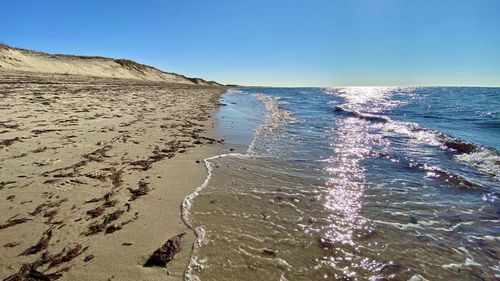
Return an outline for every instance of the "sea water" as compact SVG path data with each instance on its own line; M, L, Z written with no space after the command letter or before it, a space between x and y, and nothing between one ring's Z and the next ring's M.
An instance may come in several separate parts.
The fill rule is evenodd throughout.
M216 115L217 123L216 134L225 140L225 149L233 151L204 160L208 171L207 180L183 204L183 218L196 232L198 237L186 275L187 280L467 280L500 280L500 205L498 201L500 180L500 88L431 87L427 88L250 88L231 90L220 101L223 105Z

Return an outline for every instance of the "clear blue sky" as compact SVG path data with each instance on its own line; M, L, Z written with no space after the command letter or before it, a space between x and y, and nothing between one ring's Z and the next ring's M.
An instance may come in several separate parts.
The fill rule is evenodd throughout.
M164 70L230 83L257 85L307 86L433 85L481 85L500 86L500 1L494 0L308 0L245 0L128 1L94 0L77 1L59 0L16 0L3 2L0 11L0 40L11 45L54 53L97 55L125 58L152 65Z

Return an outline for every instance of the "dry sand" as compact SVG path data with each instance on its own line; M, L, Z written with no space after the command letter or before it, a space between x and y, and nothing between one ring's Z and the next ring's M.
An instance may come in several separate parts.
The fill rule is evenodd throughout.
M217 106L217 99L226 91L223 87L177 84L126 79L103 78L6 70L0 71L0 278L4 279L19 271L23 265L45 260L37 269L45 274L60 272L63 276L58 280L181 280L189 258L194 235L181 221L180 208L182 200L204 180L206 174L203 164L195 162L215 152L218 142L209 138L213 122L210 117ZM187 231L183 249L166 268L143 268L143 264L150 254L172 236ZM105 223L99 227L104 231L91 234L90 226ZM146 194L134 198L133 192L142 186ZM122 228L106 235L106 229L114 224ZM95 257L85 263L84 258ZM95 219L89 212L95 210ZM50 228L51 236L46 233Z

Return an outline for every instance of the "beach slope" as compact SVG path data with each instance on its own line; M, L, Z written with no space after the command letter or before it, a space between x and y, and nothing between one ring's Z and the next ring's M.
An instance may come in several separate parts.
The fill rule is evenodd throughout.
M206 175L203 165L196 161L209 155L219 141L210 138L211 116L217 106L217 99L227 90L215 83L160 71L153 68L130 62L123 65L112 59L52 55L4 47L0 53L0 279L39 273L64 280L181 280L190 256L191 246L194 236L184 224L180 215L180 206L184 198L202 182ZM186 231L183 250L164 268L146 268L142 266L149 256L172 236Z

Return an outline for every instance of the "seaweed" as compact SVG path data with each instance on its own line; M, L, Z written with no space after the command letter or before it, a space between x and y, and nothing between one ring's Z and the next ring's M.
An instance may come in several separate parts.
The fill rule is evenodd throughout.
M34 211L29 213L30 215L35 216L47 209L51 208L55 208L60 206L63 203L69 200L67 199L61 199L61 200L54 202L42 203L36 207Z
M106 155L106 151L107 153L112 147L111 145L107 145L105 146L100 148L94 151L83 155L83 157L90 161L99 162L101 162L105 159L102 158L106 158L110 156Z
M84 175L89 178L94 179L101 180L99 181L105 182L107 178L107 175L103 174L87 173Z
M77 173L79 168L87 164L89 162L86 160L82 160L70 166L59 168L49 171L42 173L42 176L47 177L45 176L49 176L52 173L68 170L72 169L74 173ZM60 174L62 174L61 172ZM73 174L72 176L74 176Z
M105 230L107 226L107 224L105 223L99 223L101 224L94 223L88 227L88 231L85 233L83 234L86 236L94 235Z
M61 171L60 170L58 174L54 174L53 177L56 178L73 177L77 176L76 175L75 171L67 172L65 173Z
M111 191L107 193L103 196L103 200L106 201L110 201L112 196L115 194L114 191Z
M186 233L182 233L177 235L176 235L169 239L164 245L159 248L151 255L143 266L148 267L158 266L162 267L166 266L167 263L171 261L176 254L181 251L182 245L182 238Z
M43 216L48 218L48 219L47 223L51 223L54 218L57 214L58 213L58 209L52 209L54 210L49 210L45 212Z
M23 218L17 218L19 219L9 218L4 224L0 224L0 229L8 228L8 227L24 223L30 220L31 219Z
M116 220L125 212L122 210L118 210L114 212L105 216L103 222L104 223L106 224Z
M22 142L20 138L18 137L17 137L10 139L0 140L0 148L2 147L6 147L11 145L15 143L16 142Z
M133 166L141 166L142 168L142 170L148 170L150 169L153 162L149 160L139 160L129 163Z
M90 203L94 203L102 201L106 201L105 202L103 206L106 207L110 207L115 205L113 204L117 202L112 203L115 200L111 200L111 198L114 194L114 192L112 191L110 191L103 196L99 198L95 198L85 201L86 204Z
M4 279L3 281L51 281L56 280L62 277L62 272L67 271L69 268L62 269L53 273L47 274L41 272L37 270L37 262L30 264L23 264L20 270L16 273Z
M40 239L37 244L27 249L19 255L30 255L35 254L41 251L46 249L48 247L50 239L52 238L52 230L50 227L48 230L43 233L41 238Z
M106 228L105 234L109 234L122 229L122 225L118 224L113 224Z
M56 183L60 181L60 179L50 179L46 180L42 183L47 184L51 184Z
M0 182L0 190L1 190L7 186L8 185L16 183L16 181L4 181Z
M141 196L143 196L150 192L149 183L146 182L141 180L138 184L138 188L134 189L129 188L130 193L132 194L131 196L131 200L134 200Z
M90 217L95 218L101 216L104 212L104 207L100 206L98 207L97 207L93 209L87 211L87 213Z
M103 203L103 207L107 208L114 207L118 201L119 200L106 200L104 204Z
M66 263L81 255L84 251L85 251L90 247L83 247L82 245L78 244L74 247L74 248L66 252L64 248L61 252L54 256L50 258L50 262L49 267L50 268L60 265L62 263Z
M17 246L21 244L20 243L15 241L11 242L9 242L3 245L3 247L8 248L12 248Z
M149 170L151 167L153 163L160 161L166 158L171 158L175 156L175 153L171 152L177 150L171 148L169 149L155 150L152 156L148 157L148 159L144 160L139 160L131 162L130 161L130 165L135 166L140 166L142 170ZM137 169L139 168L134 168Z
M117 188L121 186L123 182L122 176L123 174L123 169L119 169L113 168L112 169L110 177L114 188Z
M60 131L64 131L60 129L33 129L35 130L31 130L31 134L32 133L36 135L38 135L46 133Z
M65 252L65 248L58 253L54 255L52 255L47 251L42 254L40 261L40 263L45 264L49 263L49 269L54 263L54 267L56 264L60 264L63 256Z

